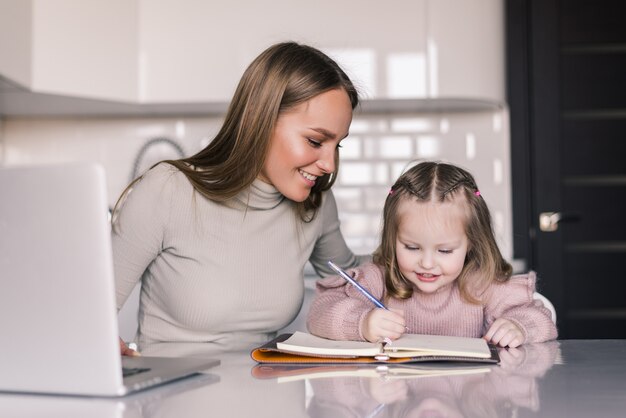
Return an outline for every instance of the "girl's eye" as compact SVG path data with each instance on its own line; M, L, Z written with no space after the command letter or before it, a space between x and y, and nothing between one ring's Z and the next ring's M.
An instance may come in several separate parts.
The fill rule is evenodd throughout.
M405 245L405 249L412 251L417 250L418 250L418 247L409 245Z
M454 251L451 250L443 249L439 251L442 253L445 254L450 254Z
M318 148L322 146L321 142L317 141L314 140L310 138L306 138L310 145L314 147L314 148Z

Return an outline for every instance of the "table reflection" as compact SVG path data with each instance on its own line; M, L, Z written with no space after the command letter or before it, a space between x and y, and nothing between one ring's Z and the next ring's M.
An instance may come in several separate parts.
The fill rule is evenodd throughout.
M203 391L209 386L219 383L219 376L210 373L192 376L182 380L118 398L78 396L62 396L16 393L0 393L0 417L25 418L51 417L76 418L137 418L151 416L159 416L151 412L159 409L173 400L178 403L187 401Z
M221 364L210 371L220 377L219 384L185 397L171 398L148 409L144 408L144 417L150 418L163 417L180 417L180 411L184 411L183 416L192 417L218 416L223 417L246 417L273 418L287 416L295 418L308 416L305 409L305 387L303 381L285 385L279 385L274 381L262 381L252 378L251 369L255 364L250 355L250 350L229 352L217 345L200 343L153 343L139 347L143 355L166 357L199 357L220 358Z
M442 371L436 365L432 365L432 373L420 370L425 367L418 364L414 366L419 372L412 374L407 370L401 373L392 373L395 367L406 368L406 366L389 366L389 370L372 368L350 368L321 366L318 370L310 367L302 370L301 374L309 384L311 394L306 413L311 417L496 417L516 416L519 410L523 409L534 412L539 410L538 380L552 367L560 356L558 342L531 344L512 349L500 349L501 365L458 367L454 364L441 364L452 368ZM275 371L283 376L276 377L278 381L292 381L298 378L298 371L275 367ZM259 375L266 377L271 375L272 367Z
M305 366L299 367L258 365L251 359L249 351L226 352L212 345L199 343L164 343L139 347L144 355L177 357L182 356L220 358L221 364L201 375L118 399L111 399L65 396L43 396L5 393L0 395L0 417L86 417L147 418L224 416L229 417L325 417L495 417L510 416L527 411L532 417L540 408L538 382L553 364L560 362L559 342L523 346L516 349L500 350L501 365L462 365L457 363L435 364L418 364L413 368L396 364L387 368L346 366L339 370L334 366ZM563 404L562 397L551 401L552 397L547 397L547 409L553 412ZM560 384L560 374L551 371L550 375ZM580 368L587 369L582 359ZM577 358L587 358L581 353Z

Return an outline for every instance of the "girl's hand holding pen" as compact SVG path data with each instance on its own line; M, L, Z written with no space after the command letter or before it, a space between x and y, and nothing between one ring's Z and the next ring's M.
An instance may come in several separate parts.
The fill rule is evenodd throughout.
M357 289L378 308L371 311L367 314L362 325L362 334L369 342L377 342L385 339L392 340L398 339L404 332L408 331L404 318L404 312L400 310L390 310L367 290L356 281L346 272L331 261L327 261L329 266L342 277Z
M407 331L404 316L404 311L395 309L386 309L376 308L367 313L363 320L362 329L362 334L369 342L377 342L385 339L396 340Z

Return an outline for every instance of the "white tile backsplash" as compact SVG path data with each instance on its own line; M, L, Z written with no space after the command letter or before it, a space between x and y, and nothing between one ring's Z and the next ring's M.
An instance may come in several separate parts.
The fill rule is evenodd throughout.
M356 115L351 128L351 135L342 143L340 173L334 187L344 234L354 251L361 253L370 252L377 246L381 212L387 192L394 179L416 159L433 159L453 162L467 168L475 175L483 196L491 208L497 235L504 256L510 259L512 252L512 222L508 114L507 110L492 112L458 112L423 114L378 114ZM220 128L222 118L195 118L8 118L0 121L0 162L4 165L35 164L74 161L94 161L103 164L107 174L109 203L113 204L130 179L137 153L147 142L156 138L165 138L175 141L189 156L204 147ZM146 151L140 165L142 169L161 159L177 157L175 151L166 144L160 143Z
M113 204L130 179L136 156L144 144L155 138L168 138L177 142L188 156L200 150L203 137L215 135L221 124L221 118L121 118L117 119L91 118L79 118L73 119L56 118L52 119L6 119L4 124L2 138L5 150L1 163L8 165L37 164L76 161L91 161L100 163L104 166L107 176L109 204ZM144 154L141 167L145 168L158 160L177 156L171 148L157 144Z

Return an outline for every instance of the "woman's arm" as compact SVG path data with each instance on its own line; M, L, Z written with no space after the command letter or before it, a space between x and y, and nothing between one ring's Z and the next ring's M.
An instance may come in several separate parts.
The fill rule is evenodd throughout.
M309 260L318 274L322 276L335 275L334 271L328 267L327 262L331 260L343 269L353 268L371 260L371 255L355 255L347 245L343 236L340 230L340 223L335 199L331 190L323 194L323 202L317 215L321 217L322 221L322 231L320 236L317 240L312 254Z
M112 229L112 243L116 289L117 309L121 309L130 294L140 280L146 269L162 250L164 230L168 218L171 198L171 178L174 168L165 164L161 164L148 172L141 180L134 184L132 189L125 198L114 217L114 223Z

